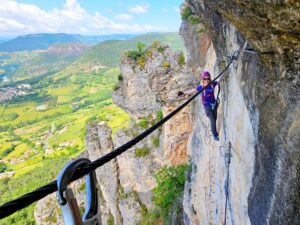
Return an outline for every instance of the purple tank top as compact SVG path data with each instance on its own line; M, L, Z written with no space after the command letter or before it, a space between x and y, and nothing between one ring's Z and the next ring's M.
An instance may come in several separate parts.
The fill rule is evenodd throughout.
M215 81L201 93L202 99L202 104L205 106L210 106L210 104L214 104L216 102L214 94L214 89L218 83L219 82ZM196 89L197 89L198 92L202 90L203 88L203 86L202 85L198 85Z

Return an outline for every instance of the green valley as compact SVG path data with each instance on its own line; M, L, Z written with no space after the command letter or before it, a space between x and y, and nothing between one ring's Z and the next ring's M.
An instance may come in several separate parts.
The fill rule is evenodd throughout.
M174 50L183 50L183 44L177 33L153 34L142 35L128 40L105 41L92 47L80 56L73 57L57 56L50 56L40 51L32 51L8 53L1 53L0 57L2 67L11 63L18 64L18 68L9 74L10 81L0 87L0 97L8 93L20 93L13 97L0 102L0 205L55 179L59 171L68 160L77 156L84 150L86 125L90 121L105 121L112 129L114 133L119 129L128 125L130 121L130 117L112 102L111 93L117 84L120 73L118 67L120 56L127 50L136 48L138 42L142 42L148 45L157 39L172 46ZM1 221L0 224L35 224L33 216L33 205Z

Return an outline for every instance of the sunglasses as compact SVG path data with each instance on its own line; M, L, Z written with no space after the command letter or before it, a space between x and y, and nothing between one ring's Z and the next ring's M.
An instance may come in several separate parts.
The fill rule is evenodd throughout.
M210 78L205 78L202 80L210 80Z

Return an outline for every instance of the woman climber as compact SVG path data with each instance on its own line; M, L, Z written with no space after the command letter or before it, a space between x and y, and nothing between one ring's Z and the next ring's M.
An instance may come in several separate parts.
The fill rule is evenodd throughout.
M211 126L211 130L214 140L218 141L219 140L219 136L216 127L217 114L218 100L215 99L214 92L215 86L216 88L217 84L220 89L219 82L215 81L201 93L202 97L202 103L204 107L206 115L207 115L210 121ZM180 96L184 94L189 95L193 94L198 91L199 92L205 87L209 84L211 83L211 76L209 72L205 71L201 73L201 78L202 84L198 85L195 89L188 90L183 92L181 91L177 94Z

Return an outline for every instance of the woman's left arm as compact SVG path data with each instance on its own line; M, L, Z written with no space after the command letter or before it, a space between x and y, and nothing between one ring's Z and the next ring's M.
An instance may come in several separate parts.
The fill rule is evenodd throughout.
M216 86L220 87L220 81L214 81L212 85L213 85L214 89Z

